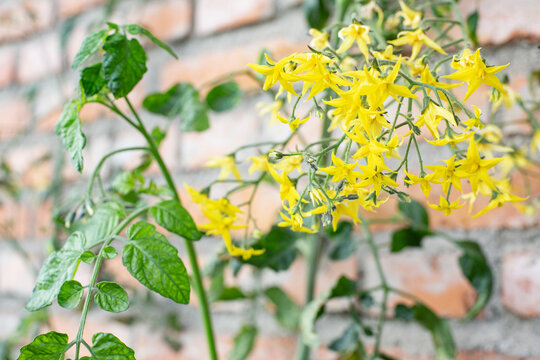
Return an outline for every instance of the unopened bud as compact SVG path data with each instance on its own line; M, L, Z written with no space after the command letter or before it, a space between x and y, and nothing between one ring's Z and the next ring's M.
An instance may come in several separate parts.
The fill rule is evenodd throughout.
M93 216L94 212L93 206L92 202L93 203L91 199L87 199L85 202L85 207L86 211L89 216Z
M328 212L323 213L321 217L321 219L323 226L328 226L331 224L332 224L333 217L330 211L326 211Z
M274 161L279 160L283 158L283 153L282 153L278 151L274 150L275 151L271 151L268 156L271 161Z
M347 200L357 200L359 198L358 194L350 194L346 196Z

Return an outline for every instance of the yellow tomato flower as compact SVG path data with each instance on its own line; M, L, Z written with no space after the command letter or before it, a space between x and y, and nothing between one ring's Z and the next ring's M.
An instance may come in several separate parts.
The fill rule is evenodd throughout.
M252 163L251 167L249 169L249 174L251 174L257 170L260 171L265 172L269 171L269 167L268 156L267 154L262 154L264 155L254 156L250 157L249 159Z
M457 71L449 75L444 76L445 78L467 82L468 88L464 98L466 101L474 91L475 92L482 83L495 88L501 92L504 91L503 87L498 78L494 74L507 67L509 64L501 66L486 66L480 54L480 49L477 49L473 55L469 49L465 49L462 54L461 58L454 58L451 64L452 68L457 69Z
M300 213L292 214L289 213L289 217L288 217L281 212L280 213L281 218L282 216L283 221L279 223L278 224L279 227L290 227L292 231L300 232L313 233L317 231L314 229L310 229L303 226L303 219Z
M411 28L417 28L422 20L422 11L416 11L408 7L404 2L405 1L400 0L399 3L400 3L401 11L397 11L397 15L403 18L403 25L404 25Z
M482 215L491 210L497 207L500 207L506 203L511 202L518 202L526 200L526 198L521 198L517 196L510 193L504 192L495 192L494 195L487 206L473 216L475 218Z
M290 76L295 69L297 60L295 54L290 55L276 62L270 58L266 53L265 56L266 60L270 66L257 64L249 64L250 67L259 73L266 76L265 81L263 86L263 90L267 90L279 81L280 88L278 95L282 93L284 89L289 93L298 96L298 95L294 90L292 85L295 79Z
M509 86L506 84L502 84L503 92L496 89L492 89L489 100L492 104L492 112L496 112L504 102L505 107L509 109L513 107L517 100L521 98L519 94Z
M415 124L416 126L420 127L425 125L428 129L434 138L439 139L440 137L437 127L442 120L446 120L452 125L457 126L457 124L452 113L449 111L435 104L434 102L430 101L426 109L418 119Z
M283 103L284 104L282 100L275 100L274 102L270 104L264 103L257 103L256 106L259 116L265 115L266 114L270 114L271 122L269 123L274 124L279 122L278 118L279 110L283 107Z
M434 181L434 174L429 174L422 176L424 177L417 176L406 171L405 172L405 173L407 177L404 181L407 183L412 185L419 184L422 191L426 198L428 198L431 190L431 185Z
M412 31L403 31L398 34L398 38L388 42L397 46L401 46L407 44L412 46L412 52L409 61L413 61L419 53L423 45L425 45L442 54L446 54L446 52L437 44L426 35L420 27L416 30Z
M485 125L481 122L480 118L482 114L481 110L475 105L473 105L474 111L474 117L462 122L467 126L464 130L469 130L473 127L477 127L481 130Z
M329 47L330 46L329 41L328 42L329 37L328 33L322 32L316 29L309 29L309 33L312 38L311 42L310 43L310 47L311 47L317 50L321 50L328 46Z
M433 171L432 176L432 182L437 182L442 183L442 188L444 193L448 192L451 183L457 190L462 191L461 179L456 173L456 169L455 155L449 159L445 160L446 166L440 165L423 165L427 168Z
M285 124L288 124L290 128L290 132L295 132L301 124L305 123L309 120L311 115L308 115L306 118L302 119L298 117L297 116L294 120L292 119L288 120L278 114L277 117L279 121Z
M449 203L444 196L440 196L440 201L439 205L431 204L428 203L429 206L439 211L443 211L445 214L447 216L451 214L453 209L458 209L465 205L463 204L459 204L459 197L456 201Z
M361 52L364 56L367 62L369 55L369 51L367 45L371 43L369 36L370 27L359 24L352 24L347 27L341 29L338 34L339 38L343 40L340 46L337 50L338 54L347 51L353 44L356 40L357 45Z
M356 182L356 186L365 187L372 185L374 189L377 197L379 195L383 185L387 185L395 187L398 187L398 185L394 180L387 176L381 173L383 169L375 168L368 166L359 165L359 167L362 171L363 175L362 180L357 183Z
M460 143L468 139L476 133L474 132L468 132L470 133L454 134L451 137L448 135L441 139L435 140L425 140L429 143L436 146L443 146L449 144L452 148L456 148L458 143Z
M332 163L335 165L318 169L325 173L332 175L332 182L337 182L341 180L345 179L351 184L355 183L357 178L362 174L353 170L357 165L356 163L351 164L347 164L342 160L338 157L336 157L332 152Z
M217 179L221 180L225 179L232 173L237 180L241 181L241 176L239 171L235 164L235 160L233 156L227 156L223 157L212 157L210 161L209 161L203 166L208 167L220 167L221 169Z
M286 200L291 208L297 202L300 197L295 187L295 184L292 183L284 171L281 175L271 166L269 166L269 171L274 180L280 184L280 197L284 204Z
M284 156L275 166L275 168L282 170L284 174L288 174L297 169L301 173L302 173L301 168L301 166L303 159L302 155L296 155L292 156Z

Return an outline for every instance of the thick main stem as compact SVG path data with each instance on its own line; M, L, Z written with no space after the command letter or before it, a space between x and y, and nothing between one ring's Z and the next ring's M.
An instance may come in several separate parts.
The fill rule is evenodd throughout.
M194 289L199 300L200 310L206 335L209 354L211 360L217 360L218 358L215 343L213 329L210 314L209 304L203 287L201 274L197 258L197 252L191 240L184 239L184 243L188 254L192 272L192 278L194 282ZM155 142L144 126L140 118L128 99L124 98L138 122L137 128L145 138L149 146L149 149L157 163L166 181L176 200L181 203L180 197L170 173L161 156L159 153L158 148Z

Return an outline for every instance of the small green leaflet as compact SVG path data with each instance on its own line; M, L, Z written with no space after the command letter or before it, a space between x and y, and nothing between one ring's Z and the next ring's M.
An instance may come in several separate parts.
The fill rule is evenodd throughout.
M75 232L67 239L66 243L62 249L49 255L39 273L31 296L26 306L27 311L36 311L51 304L58 294L62 285L66 280L71 279L78 264L80 257L85 250L86 241L83 234L79 232Z
M309 26L316 29L320 30L324 27L330 16L330 11L329 6L326 0L304 0L304 10L305 16Z
M210 90L206 97L206 102L209 108L217 112L225 111L232 108L241 100L243 92L235 81L230 81L216 86Z
M108 37L103 46L104 53L103 58L103 67L105 80L107 81L107 86L111 91L116 99L126 96L142 78L147 69L146 64L147 57L145 51L136 39L129 39L124 35L117 33Z
M129 33L133 35L137 35L141 34L144 35L150 39L153 43L166 51L172 56L176 59L178 59L177 55L174 52L169 46L157 38L148 30L138 25L134 24L130 24L125 26L125 27Z
M81 172L83 168L83 162L82 151L86 144L86 139L81 129L81 120L79 115L82 105L79 100L72 100L66 104L58 122L57 123L55 129L55 133L61 137L64 147L67 151L76 170Z
M354 238L352 234L353 227L351 222L342 221L338 224L335 233L330 226L327 231L327 232L331 239L331 249L329 253L330 259L337 261L345 259L354 254L358 246L358 242Z
M129 306L129 302L128 295L124 289L119 285L112 282L108 282L104 281L99 283L96 285L97 291L94 297L94 302L101 308L106 311L117 313L127 310Z
M276 308L275 316L278 322L283 326L288 329L293 330L297 329L301 311L300 307L279 287L271 287L266 289L264 293L267 298L273 303Z
M64 360L64 354L68 349L68 335L51 331L51 332L37 336L31 343L21 348L21 351L18 360Z
M117 202L111 201L97 207L94 214L86 223L77 222L73 227L73 228L84 233L87 241L87 248L89 249L99 244L106 238L111 235L113 231L120 221L121 218L125 216L124 210L121 204Z
M459 257L459 263L462 273L469 281L478 293L478 297L474 305L465 316L464 320L471 320L484 308L492 295L494 280L492 272L488 262L479 244L472 241L457 241L456 244L458 246L463 250L463 254Z
M234 345L229 357L229 360L245 360L248 356L252 350L257 334L257 328L252 325L244 325L234 339Z
M135 360L134 351L123 343L122 341L112 334L106 333L95 333L92 338L92 349L93 355L92 360Z
M170 244L164 236L156 231L153 225L141 221L134 224L128 228L127 232L129 244L125 245L122 251L123 264L131 274L143 285L165 297L169 298L178 303L186 304L189 302L190 290L190 284L188 275L182 260L178 257L176 248Z
M106 82L103 76L102 69L102 63L100 62L85 68L81 71L80 80L80 84L83 91L85 97L90 97L98 93L104 86Z
M202 235L197 229L195 224L191 216L185 208L176 200L165 200L156 204L150 208L150 214L158 224L168 230L189 240L199 240Z
M252 247L256 249L265 249L264 253L242 262L250 264L258 268L269 268L275 271L280 271L288 269L297 256L298 252L295 246L297 235L293 232L284 228L276 226L273 226L269 233L253 244Z
M404 228L396 231L392 234L391 247L391 252L399 252L407 247L422 247L422 241L425 236L431 235L431 230L426 230L411 228Z
M422 204L416 201L411 199L410 202L398 202L398 208L401 214L405 216L410 222L410 227L417 229L429 229L429 219L428 214L426 210Z
M476 47L480 44L479 43L477 36L477 29L479 18L479 14L477 10L476 10L470 14L467 18L466 21L466 25L468 36Z
M108 34L109 30L99 30L87 36L83 41L79 50L74 59L72 66L73 69L76 69L92 56L93 54L97 52L104 42Z
M209 128L209 123L206 105L200 100L198 91L190 83L179 83L169 88L165 93L156 93L148 95L143 101L143 105L148 111L172 118L179 116L180 118L182 130L187 132L192 131L203 131Z
M70 309L76 307L79 303L82 297L84 292L84 288L82 286L78 281L74 280L68 280L63 283L59 291L58 296L58 304L63 307Z

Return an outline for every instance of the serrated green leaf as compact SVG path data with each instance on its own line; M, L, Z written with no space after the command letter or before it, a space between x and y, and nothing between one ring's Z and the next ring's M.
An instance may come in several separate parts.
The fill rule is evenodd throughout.
M103 76L102 69L102 63L101 62L85 68L81 71L80 80L81 87L83 91L85 97L90 97L96 94L105 86L106 82Z
M57 300L59 305L65 308L71 309L77 306L82 298L84 292L84 288L82 286L78 281L72 280L68 280L63 283L59 291Z
M343 221L339 223L337 227L335 232L330 228L328 228L328 233L332 241L331 246L329 253L330 259L337 261L346 259L350 256L356 252L358 245L357 241L353 238L352 233L353 228L352 223Z
M136 189L136 183L137 181L132 171L124 171L116 176L112 181L112 185L113 189L122 195L126 195Z
M190 284L188 275L182 260L178 257L176 248L170 244L164 236L156 231L153 225L143 222L138 222L129 227L127 231L129 242L122 250L123 256L123 264L134 277L145 286L165 297L169 298L178 303L186 304L189 302L190 288Z
M304 0L304 13L309 26L316 29L320 30L324 27L328 20L330 16L330 10L326 1L327 0Z
M81 232L74 232L67 240L63 248L51 254L47 259L40 270L31 296L26 306L27 311L36 311L51 304L57 296L61 287L65 281L72 278L76 269L81 255L85 250L86 240Z
M191 216L185 208L176 200L165 200L156 204L150 208L150 214L158 224L168 230L189 240L195 241L200 239L202 235L198 230Z
M200 101L198 92L190 83L178 83L170 88L164 93L157 93L151 94L144 99L143 105L148 111L172 118L179 116L180 118L182 130L187 132L192 131L203 131L209 128L209 121L206 106Z
M416 201L411 199L410 202L398 202L398 208L401 214L403 214L410 222L410 227L416 229L429 229L429 219L428 214L426 210L422 204Z
M99 283L96 285L97 291L94 297L94 302L101 308L106 311L117 313L122 312L128 309L129 305L129 300L127 292L119 285L112 282L108 282L104 281Z
M228 110L234 107L242 98L243 92L240 88L237 83L233 81L230 81L216 86L210 90L206 97L206 102L209 108L215 111L219 112Z
M128 24L130 25L126 25L126 28L129 33L133 35L137 35L141 34L144 35L150 39L153 43L169 53L172 56L176 59L178 59L177 55L174 52L170 47L159 39L154 36L150 31L136 24Z
M106 246L103 250L103 255L105 259L111 259L115 258L118 254L117 250L114 247L110 246Z
M287 329L294 330L298 328L299 319L300 317L301 309L281 288L277 287L270 287L265 290L265 295L274 305L276 309L275 317L280 324Z
M132 39L128 40L126 36L119 33L117 33L108 37L103 46L105 52L103 56L103 65L104 77L107 82L107 86L117 99L126 96L142 78L147 69L146 64L147 57L145 51L136 39Z
M458 246L463 250L463 254L459 257L459 263L461 271L478 293L478 296L474 305L468 312L464 319L469 320L473 318L485 307L492 295L494 280L492 271L482 249L478 243L471 241L457 241L456 244Z
M243 260L244 263L247 263L259 268L269 268L275 271L280 271L288 269L296 257L298 252L295 246L295 243L297 239L297 234L287 229L277 226L273 226L269 232L259 240L251 245L255 249L265 249L264 253L248 260Z
M21 348L21 351L18 360L60 360L64 359L64 354L68 348L68 335L51 331L51 332L37 336L31 343Z
M466 25L468 36L471 40L472 41L474 46L478 46L479 42L477 36L477 29L479 18L479 14L477 10L473 12L467 17L466 21Z
M82 151L86 144L86 139L81 129L81 121L79 116L81 103L77 100L72 100L66 104L61 115L59 120L56 125L55 129L55 133L61 137L64 147L67 151L76 170L81 172L83 168L83 162Z
M72 66L73 69L76 69L98 51L105 41L108 34L109 30L100 30L95 32L88 35L83 41L80 48L75 57Z
M405 228L396 231L392 234L391 247L391 252L399 252L407 247L421 247L423 238L431 234L431 231L427 230L423 230L410 228Z
M134 351L126 345L114 335L106 333L95 333L92 338L92 351L93 355L92 360L135 360Z
M234 339L234 345L232 350L229 356L229 360L245 360L248 356L252 350L257 334L257 327L250 325L244 325Z

